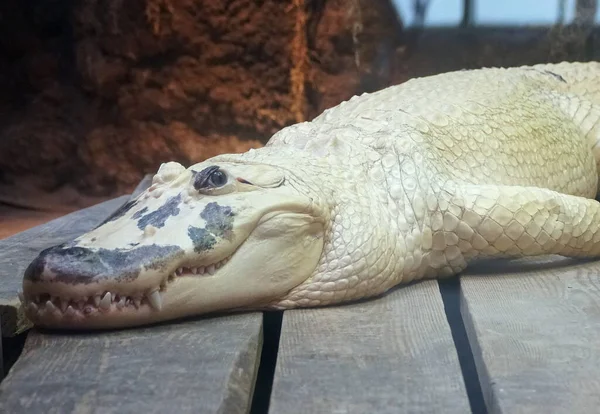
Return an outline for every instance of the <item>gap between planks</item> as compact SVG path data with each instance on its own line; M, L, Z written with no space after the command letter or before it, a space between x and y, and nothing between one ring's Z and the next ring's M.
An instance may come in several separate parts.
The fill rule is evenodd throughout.
M461 279L461 310L475 359L487 407L490 413L595 413L600 405L600 288L600 261L581 261L555 256L509 261L488 261L470 269Z
M269 414L334 413L469 413L470 408L455 348L436 281L426 281L394 289L382 297L351 304L326 308L298 309L284 312L279 351L270 406Z

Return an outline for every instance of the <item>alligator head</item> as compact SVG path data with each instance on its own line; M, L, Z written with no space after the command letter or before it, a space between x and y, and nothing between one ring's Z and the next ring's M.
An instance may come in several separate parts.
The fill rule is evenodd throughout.
M98 227L71 242L43 250L27 269L22 283L26 314L36 325L69 328L103 328L139 325L210 312L243 308L258 308L281 298L294 287L307 280L314 271L323 250L323 236L327 220L326 213L320 210L312 197L297 190L284 168L258 163L236 161L235 157L225 161L211 160L186 168L173 162L162 165L149 188L137 198L127 203Z

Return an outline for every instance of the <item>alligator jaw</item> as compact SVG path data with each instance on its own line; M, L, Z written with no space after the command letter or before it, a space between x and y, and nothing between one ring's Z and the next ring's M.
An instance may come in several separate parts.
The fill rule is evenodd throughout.
M73 298L61 296L61 286L57 284L47 284L25 281L24 286L28 295L18 294L27 316L39 326L53 327L57 326L74 329L89 328L123 327L132 325L133 320L135 325L142 323L155 322L170 318L170 313L159 315L170 292L182 279L203 278L214 276L220 268L224 267L231 257L228 257L218 262L207 266L179 267L162 279L161 283L151 288L125 292L121 286L117 286L104 290L98 286L96 292Z

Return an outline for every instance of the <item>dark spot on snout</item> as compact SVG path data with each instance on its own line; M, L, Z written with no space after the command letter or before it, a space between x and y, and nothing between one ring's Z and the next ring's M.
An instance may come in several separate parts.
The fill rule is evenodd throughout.
M138 219L144 215L148 209L148 207L144 207L132 215L132 218L137 220Z
M147 210L146 207L133 215L134 220L139 218L137 225L140 230L143 230L147 225L151 225L155 227L160 228L164 226L167 219L172 216L177 216L180 211L179 206L181 202L181 194L170 198L161 206L154 211L144 214Z
M192 241L194 246L194 251L198 253L212 249L216 242L216 238L208 231L204 228L189 226L188 229L188 235Z
M216 236L219 237L228 237L233 227L233 218L235 215L229 206L220 206L217 202L208 203L200 215L206 222L206 229Z
M194 250L198 253L212 249L218 238L230 238L235 215L229 206L221 206L215 202L208 203L200 215L206 222L205 228L201 228L192 226L188 226L188 234L194 245Z
M166 270L167 266L182 255L183 251L180 247L172 245L161 246L155 245L140 246L134 249L92 249L70 245L58 245L42 251L38 256L27 268L24 275L24 279L34 282L59 282L73 284L88 284L110 279L122 282L129 282L137 279L143 269Z

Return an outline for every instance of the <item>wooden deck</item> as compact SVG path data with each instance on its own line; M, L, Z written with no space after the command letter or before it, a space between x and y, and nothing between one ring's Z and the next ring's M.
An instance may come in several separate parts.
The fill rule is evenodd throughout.
M0 413L274 413L595 413L600 405L600 262L583 262L554 257L531 260L488 262L475 267L460 278L445 282L429 281L398 288L378 299L338 307L205 317L141 328L95 333L56 333L31 329L21 314L16 293L25 267L43 249L74 237L94 227L129 198L125 196L71 214L0 241L0 315L6 376L0 384ZM13 366L8 366L19 352L24 338L24 347ZM149 184L144 180L138 191Z

